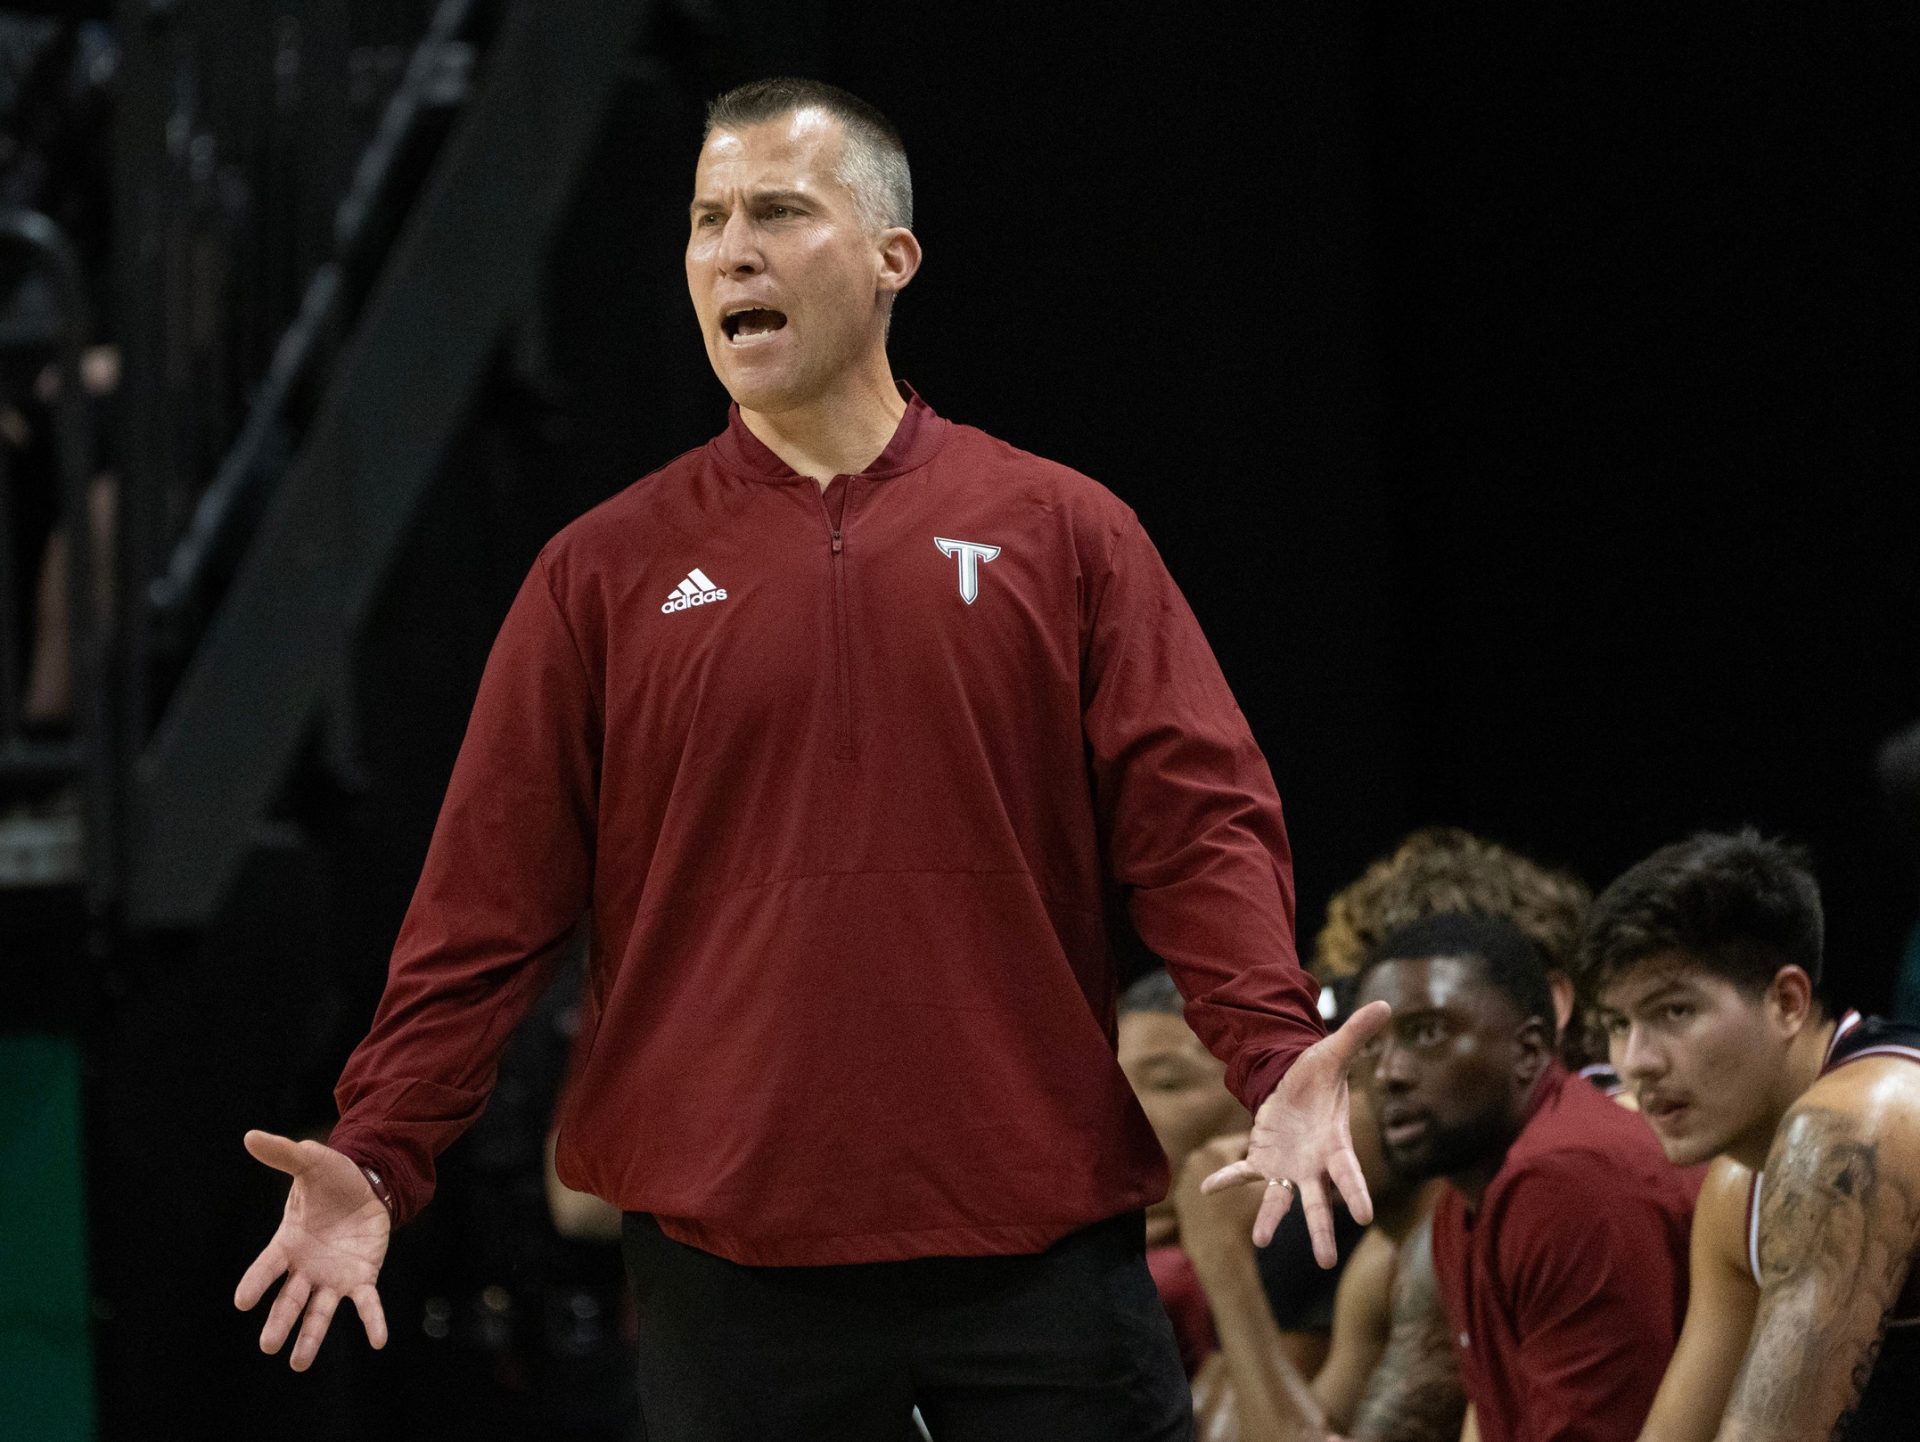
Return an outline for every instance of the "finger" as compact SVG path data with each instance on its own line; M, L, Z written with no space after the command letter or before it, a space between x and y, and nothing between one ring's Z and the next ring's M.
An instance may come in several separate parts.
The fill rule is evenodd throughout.
M1248 1156L1250 1137L1243 1133L1236 1136L1231 1135L1212 1138L1194 1149L1183 1166L1182 1171L1202 1177L1231 1166L1236 1162Z
M1374 1211L1364 1174L1350 1145L1345 1145L1336 1151L1329 1162L1329 1174L1354 1220L1362 1225L1372 1223Z
M1299 1188L1316 1261L1324 1269L1330 1269L1338 1263L1338 1256L1332 1213L1323 1182L1316 1177L1299 1181Z
M306 1305L311 1289L309 1284L302 1276L290 1276L275 1300L262 1331L260 1339L261 1350L270 1355L277 1353Z
M276 1241L266 1247L245 1272L236 1289L234 1300L237 1308L244 1311L252 1309L276 1279L286 1270L287 1257Z
M293 1176L305 1168L299 1144L287 1137L258 1130L249 1130L242 1138L247 1151L258 1160L275 1169Z
M315 1294L306 1311L305 1319L290 1359L290 1367L296 1371L304 1371L310 1366L328 1330L339 1300L338 1294L324 1289Z
M361 1320L371 1346L376 1349L384 1348L388 1339L388 1329L383 1307L376 1289L369 1284L355 1290L349 1298Z
M1266 1178L1249 1161L1242 1159L1214 1172L1202 1181L1201 1190L1203 1194L1211 1195L1233 1186L1258 1181L1264 1185Z
M1385 1027L1391 1017L1391 1007L1383 1000L1375 1000L1356 1010L1341 1027L1322 1042L1334 1056L1342 1072L1347 1069L1364 1046Z
M1281 1221L1291 1208L1294 1198L1294 1187L1285 1185L1273 1185L1267 1187L1254 1223L1252 1239L1257 1247L1265 1247L1270 1243Z

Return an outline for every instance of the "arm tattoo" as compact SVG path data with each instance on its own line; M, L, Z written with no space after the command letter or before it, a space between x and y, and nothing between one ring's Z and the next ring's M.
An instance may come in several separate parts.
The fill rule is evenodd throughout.
M1392 1320L1388 1343L1364 1391L1351 1434L1354 1442L1453 1442L1459 1435L1465 1409L1465 1400L1433 1267L1429 1217L1402 1246L1392 1290Z
M1883 1166L1879 1146L1847 1112L1808 1107L1790 1116L1769 1155L1760 1204L1760 1306L1721 1437L1741 1441L1844 1435L1878 1355L1886 1316L1905 1279L1920 1218L1920 1199L1911 1180Z

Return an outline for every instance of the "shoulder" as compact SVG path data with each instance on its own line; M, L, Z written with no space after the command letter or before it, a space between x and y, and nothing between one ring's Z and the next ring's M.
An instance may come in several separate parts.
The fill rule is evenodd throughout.
M952 422L948 440L937 460L942 469L966 479L988 483L1004 493L1010 488L1018 500L1058 509L1076 522L1092 528L1114 531L1140 526L1132 509L1107 486L1066 464L1029 452L975 427Z
M1707 1250L1722 1258L1744 1274L1747 1268L1747 1240L1754 1176L1751 1169L1727 1157L1717 1157L1706 1169L1697 1201L1692 1228L1692 1248L1704 1255Z
M1807 1154L1839 1154L1849 1148L1869 1148L1879 1169L1891 1164L1915 1182L1920 1182L1920 1066L1903 1056L1862 1055L1820 1077L1790 1107L1776 1132L1767 1168L1770 1178L1780 1163Z
M1501 1253L1514 1258L1539 1248L1556 1249L1577 1238L1602 1247L1638 1247L1659 1239L1665 1247L1684 1246L1693 1208L1692 1183L1654 1148L1646 1155L1637 1147L1628 1153L1588 1139L1530 1153L1502 1173L1488 1194L1484 1208L1489 1226L1496 1228Z
M1717 1157L1707 1166L1696 1204L1696 1234L1708 1228L1731 1228L1737 1231L1744 1228L1754 1175L1753 1170L1728 1157Z
M589 574L609 564L630 564L636 540L655 535L689 511L698 479L710 470L707 445L690 449L632 483L585 512L553 535L540 551L540 564L557 578Z
M1530 1152L1504 1169L1488 1192L1485 1208L1489 1216L1498 1215L1504 1218L1541 1211L1555 1211L1575 1207L1598 1212L1606 1209L1592 1205L1597 1197L1606 1195L1615 1169L1608 1164L1614 1160L1603 1147L1570 1144Z

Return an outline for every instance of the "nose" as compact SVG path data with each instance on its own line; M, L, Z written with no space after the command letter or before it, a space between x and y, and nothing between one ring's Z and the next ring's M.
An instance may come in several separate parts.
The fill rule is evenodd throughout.
M1412 1088L1416 1079L1416 1070L1409 1052L1389 1038L1383 1038L1374 1068L1374 1084L1388 1094L1404 1093Z
M1624 1037L1616 1035L1610 1045L1611 1058L1622 1080L1631 1083L1652 1079L1664 1072L1664 1058L1659 1048L1638 1025L1628 1025Z
M716 263L722 273L731 276L752 276L765 269L764 257L758 244L757 231L744 207L737 207L727 218L716 249Z

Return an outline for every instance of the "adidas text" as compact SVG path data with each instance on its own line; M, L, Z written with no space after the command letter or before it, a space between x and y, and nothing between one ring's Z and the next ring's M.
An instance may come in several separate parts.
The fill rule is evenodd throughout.
M662 613L671 613L714 602L726 600L728 593L723 587L710 592L701 592L691 596L677 595L661 606Z
M663 613L671 613L725 600L728 594L724 588L718 587L696 566L668 597L661 607Z

